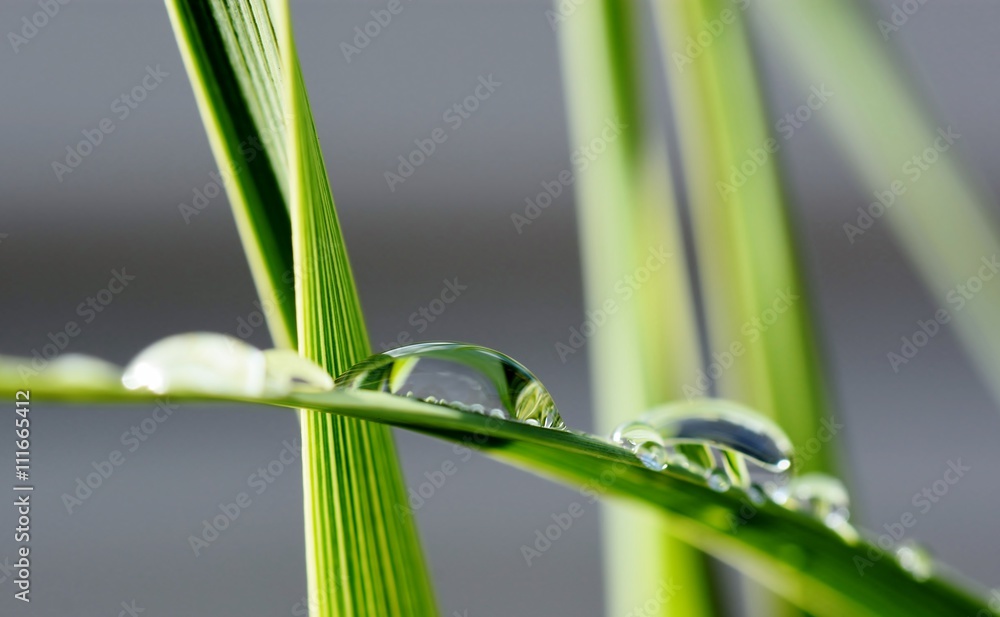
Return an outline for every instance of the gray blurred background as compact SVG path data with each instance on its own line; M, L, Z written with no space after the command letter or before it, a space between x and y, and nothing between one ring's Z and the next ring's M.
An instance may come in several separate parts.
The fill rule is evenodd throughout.
M295 2L300 53L373 344L378 349L406 330L417 340L464 340L495 347L521 360L546 383L571 426L591 426L586 356L578 354L562 364L553 348L584 320L572 194L566 193L518 235L509 217L570 164L555 38L544 15L548 2L404 1L404 11L360 54L346 61L341 48L384 2ZM136 279L73 338L69 348L124 363L137 349L162 336L196 329L235 333L240 320L254 312L256 297L224 194L187 222L178 211L216 170L166 14L160 2L72 1L16 51L6 37L39 8L35 1L0 5L0 124L0 353L30 354L77 315L77 305L106 286L114 268ZM15 602L12 582L0 569L0 614L116 616L132 601L146 615L233 615L276 617L303 614L304 578L300 476L297 459L258 495L247 487L251 473L273 461L299 432L292 412L183 407L171 415L133 452L126 452L120 436L152 414L152 409L34 406L33 603ZM885 356L945 301L925 293L882 223L851 246L842 229L871 198L836 152L821 122L798 130L782 151L799 219L844 430L835 442L853 490L856 522L875 531L913 509L912 495L941 478L951 459L973 468L910 532L943 559L986 586L1000 583L996 546L1000 492L999 416L950 332L938 336L896 375ZM599 511L591 507L549 551L527 568L518 548L579 496L575 492L479 457L461 462L447 444L400 432L397 437L410 486L451 459L460 471L417 512L444 616L600 615L602 603ZM926 4L894 38L942 120L964 136L954 152L996 187L1000 172L1000 124L995 122L1000 68L1000 6L986 0ZM382 174L441 122L443 113L490 74L503 85L406 182L390 190ZM197 558L187 542L219 508L249 489L253 504ZM124 450L125 461L84 504L68 514L62 498L114 450ZM103 118L111 118L116 128L71 172L58 179L51 165ZM776 119L805 97L787 77L781 57L768 57L767 78ZM439 295L447 278L469 288L420 334L408 317ZM142 81L148 66L168 74L124 119L113 102ZM4 505L0 557L14 561L13 508ZM4 413L0 461L12 459L12 413ZM890 14L892 1L872 6L872 20ZM262 327L251 340L269 344Z

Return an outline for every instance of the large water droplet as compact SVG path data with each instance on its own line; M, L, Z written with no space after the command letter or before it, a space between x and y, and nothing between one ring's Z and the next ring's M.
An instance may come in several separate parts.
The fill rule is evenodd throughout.
M775 503L813 516L829 527L837 530L842 528L847 524L850 517L850 500L846 489L841 481L825 474L811 473L793 479L785 485L777 489L772 496Z
M772 421L749 408L733 402L717 399L705 399L666 405L643 414L642 419L657 429L665 440L676 442L688 441L702 443L740 453L751 458L758 464L777 472L790 470L793 451L791 443L785 432Z
M336 379L336 386L342 388L378 391L417 399L469 412L503 418L510 418L527 424L549 428L566 429L551 397L538 379L512 358L484 347L460 343L436 342L410 345L376 354L356 365Z
M933 559L930 554L923 546L912 540L905 540L896 548L895 557L900 566L918 580L927 580L932 576L934 569L934 564Z
M184 392L229 396L280 396L293 391L321 391L333 388L333 379L319 366L291 351L283 350L262 351L236 338L216 333L187 333L168 337L154 343L140 352L126 367L122 382L128 389L145 389L160 394Z
M790 440L775 423L746 407L732 402L718 399L705 399L667 404L645 413L636 421L621 425L612 436L613 441L635 452L643 442L655 443L666 448L667 467L673 459L684 462L684 467L719 485L719 479L712 480L713 470L723 469L727 477L726 488L733 483L745 490L750 487L753 475L763 473L768 481L790 470L793 450Z

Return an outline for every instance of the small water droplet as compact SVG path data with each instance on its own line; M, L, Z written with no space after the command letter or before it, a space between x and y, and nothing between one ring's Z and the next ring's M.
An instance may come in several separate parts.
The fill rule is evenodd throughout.
M354 366L335 380L338 388L378 391L410 396L440 405L502 419L511 419L531 425L562 430L566 428L549 394L538 379L516 361L498 352L479 346L457 343L438 342L414 344L376 354Z
M713 490L719 492L726 492L731 488L732 484L730 480L729 475L726 471L720 468L713 469L707 476L706 481L707 485Z
M636 447L635 452L636 457L648 468L659 471L667 467L668 463L666 449L662 446L651 442L647 442Z
M916 542L912 540L905 540L896 548L895 557L900 566L918 580L923 581L928 579L932 576L934 569L933 559L927 549Z
M764 488L757 484L752 484L746 492L749 499L754 505L760 506L765 504L768 500L768 498Z
M837 530L847 525L850 517L850 500L846 489L841 481L829 475L817 473L813 473L794 478L785 485L774 490L772 497L775 502L788 508L808 514L816 518L832 529Z
M130 389L145 389L160 394L183 392L230 396L280 396L293 391L318 391L331 389L334 381L321 367L291 351L283 350L262 351L237 338L215 333L189 333L167 337L148 346L132 359L121 378L124 385Z
M504 409L494 408L489 411L488 415L491 417L507 420L511 417ZM535 418L529 418L523 421L526 424L534 426L542 426L539 420Z
M677 464L681 461L678 456L673 457L673 463L670 462L670 454L663 444L658 433L644 422L631 422L620 425L612 434L611 440L616 444L632 452L645 467L660 472L670 464Z

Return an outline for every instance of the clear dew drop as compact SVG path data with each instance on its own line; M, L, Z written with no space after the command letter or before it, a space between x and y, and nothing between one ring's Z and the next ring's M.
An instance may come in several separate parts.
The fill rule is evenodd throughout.
M717 492L727 492L732 486L729 475L725 469L717 468L709 472L706 478L707 485L713 490Z
M665 441L683 442L692 441L738 453L750 458L759 465L776 472L782 472L791 469L793 450L789 437L775 423L749 408L730 401L718 399L702 399L665 405L646 413L640 418L658 430Z
M638 446L634 451L637 458L648 468L658 471L665 469L668 464L666 449L662 446L651 442L647 442Z
M666 449L665 460L666 466L682 467L717 485L721 482L720 474L725 477L726 489L734 485L746 491L755 482L774 483L779 479L784 480L792 467L793 448L787 436L775 423L744 406L720 399L704 399L667 404L645 413L636 420L620 425L612 435L612 441L634 452L646 442L661 446Z
M924 547L912 540L905 540L895 549L895 557L899 565L916 579L922 581L929 579L933 575L934 567L933 559L928 551Z
M797 477L775 490L772 497L775 502L790 509L811 515L832 529L839 530L847 528L850 515L850 500L846 489L841 481L826 474L813 473Z
M641 422L628 422L617 427L610 437L615 444L632 452L645 467L658 471L664 470L668 463L668 452L658 434L651 426Z
M336 388L378 391L412 398L468 412L504 419L511 419L534 426L564 430L565 426L549 394L539 380L515 360L498 352L479 346L457 343L438 342L415 344L379 353L359 363L336 379Z
M128 389L144 389L160 394L183 392L230 396L279 396L295 391L323 391L333 388L333 380L321 367L291 351L285 350L262 351L237 338L215 333L188 333L168 337L154 343L143 350L128 364L121 381Z
M761 506L767 503L768 499L766 491L764 488L757 484L752 484L746 492L749 499L754 505Z

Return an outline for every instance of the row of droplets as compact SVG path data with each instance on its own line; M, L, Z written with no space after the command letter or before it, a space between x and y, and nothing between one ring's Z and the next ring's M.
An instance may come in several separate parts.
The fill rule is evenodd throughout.
M720 399L702 399L663 405L645 413L637 420L621 424L612 433L611 442L632 452L643 465L655 471L669 470L692 478L719 492L740 491L757 507L769 502L811 516L849 542L856 542L861 536L850 522L850 501L848 492L840 480L822 473L794 474L794 450L789 438L777 424L743 405ZM933 570L933 560L927 550L911 539L893 547L897 564L921 581L929 578Z
M339 389L379 391L476 414L558 430L567 430L547 390L526 368L508 356L480 346L442 342L416 344L376 354L357 364L335 380L321 367L289 350L260 350L234 337L209 333L194 333L171 336L145 348L118 374L125 387L161 393L201 393L221 396L278 397L293 392ZM778 425L747 407L718 398L666 404L616 428L609 439L630 452L646 467L655 471L668 470L701 482L717 492L741 491L756 505L775 504L810 515L846 539L855 540L859 536L850 523L849 495L841 481L823 474L793 475L794 451L790 440ZM105 380L116 374L113 365L68 354L52 367L65 377ZM924 549L912 543L903 543L896 551L898 563L918 578L929 576L932 562Z

